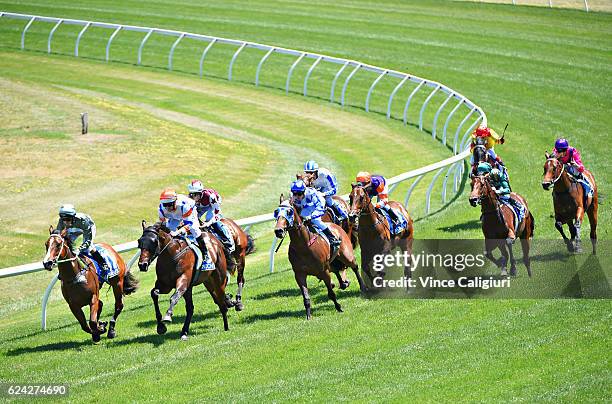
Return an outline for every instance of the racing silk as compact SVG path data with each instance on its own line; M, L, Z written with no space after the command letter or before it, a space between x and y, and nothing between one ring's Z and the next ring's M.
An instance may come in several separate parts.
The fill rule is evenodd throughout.
M166 222L167 227L172 231L176 231L181 222L186 227L188 231L193 237L198 238L201 234L195 205L195 201L184 195L179 194L176 203L176 209L173 211L169 211L160 204L158 210L160 222Z
M304 196L301 202L294 198L294 203L297 207L301 208L300 216L306 220L320 217L324 215L326 206L325 199L321 193L312 188L306 188Z
M82 213L77 213L73 219L72 225L67 229L67 234L72 244L81 235L83 235L83 241L79 248L79 254L84 254L88 252L93 248L93 241L96 231L95 223L89 215ZM60 219L56 228L60 232L64 230L65 228L64 222Z
M385 204L387 203L388 195L388 189L386 184L386 180L383 176L379 175L372 175L371 179L371 183L367 190L368 195L371 197L377 196L377 202Z
M500 198L504 199L509 196L511 191L510 190L509 184L505 177L501 176L497 179L491 177L491 185L496 188L495 189L496 194L500 196Z
M501 138L493 129L489 128L490 135L488 136L481 136L479 137L483 137L487 140L485 145L486 149L492 149L496 144L500 144L502 143L502 139ZM471 135L472 140L471 145L471 150L475 145L476 139L478 136L475 131Z
M221 212L221 207L220 207L222 200L221 196L212 188L207 188L202 191L202 195L200 201L196 204L197 210L197 214L201 221L205 223L210 221L215 222L219 221L222 217Z
M559 157L559 152L555 149L553 149L553 154L557 156L563 164L569 164L573 164L572 163L576 165L580 173L584 172L585 168L581 160L580 152L574 147L569 147L564 155Z
M316 190L323 194L324 197L329 197L335 195L337 192L337 182L336 178L329 170L321 167L318 171L318 175L316 180L314 181L313 186Z

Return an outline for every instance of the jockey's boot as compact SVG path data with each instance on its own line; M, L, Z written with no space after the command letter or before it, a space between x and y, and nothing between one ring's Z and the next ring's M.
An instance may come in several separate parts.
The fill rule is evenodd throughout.
M91 257L98 263L101 269L104 273L104 275L108 274L110 269L109 268L105 260L97 249L93 248L90 252Z
M199 247L202 252L204 261L208 261L209 259L209 257L207 247L204 240L204 235L203 233L198 237L196 239L197 243Z
M348 216L343 210L340 206L340 205L336 203L336 204L333 205L332 208L334 211L339 222L341 222L348 218Z
M332 249L332 251L334 251L339 247L341 242L333 233L329 227L327 227L323 232L327 237L330 243L330 245Z
M400 224L399 218L394 210L388 205L384 205L383 207L385 210L389 215L391 219L396 226Z

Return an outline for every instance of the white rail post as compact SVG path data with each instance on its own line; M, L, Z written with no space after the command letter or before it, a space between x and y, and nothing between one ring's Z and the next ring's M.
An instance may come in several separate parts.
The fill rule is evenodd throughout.
M435 139L436 137L437 121L440 113L448 103L454 96L454 92L450 92L448 96L445 100L440 106L436 112L434 116L432 134L432 139Z
M306 53L302 53L298 58L292 65L289 70L288 73L286 81L286 94L290 93L289 92L290 84L291 77L296 66L303 60L306 55Z
M426 194L426 202L425 215L429 214L430 209L431 193L434 185L437 179L444 170L444 167L441 167L434 176L431 181Z
M331 86L330 98L330 102L334 103L334 98L335 88L337 80L349 64L351 62L347 61L346 61L338 71L334 77Z
M323 58L323 56L319 56L314 62L308 70L304 80L303 89L303 95L307 97L307 87L308 81L312 73L316 67L321 61Z
M137 251L132 257L129 261L127 267L128 272L130 269L138 258L139 258L140 254L140 250L137 250Z
M110 60L110 47L112 42L121 29L122 27L123 26L118 26L112 34L109 39L107 43L106 50L106 62L109 62Z
M469 119L476 109L476 107L473 107L470 111L464 118L459 125L456 130L454 138L453 153L456 154L460 152L459 147L460 145L458 144L459 140L458 136L460 131L462 127L468 119Z
M483 118L482 116L479 116L475 121L466 131L460 143L461 149L463 149L468 146L470 141L469 136L475 128Z
M585 10L587 12L589 12L589 8L587 0L584 0Z
M423 130L423 118L424 112L428 104L432 98L437 92L441 87L440 85L437 85L432 91L426 99L424 103L421 108L419 116L419 130Z
M396 86L390 95L388 101L386 118L389 119L391 118L391 112L393 100L396 94L400 89L406 82L406 81L410 79L410 75L406 75Z
M421 181L425 174L421 174L415 179L407 191L404 201L404 205L406 209L408 209L409 201L412 193L414 189L420 181Z
M235 61L238 56L246 46L248 42L243 42L242 44L234 54L231 60L228 71L228 81L232 81L233 66Z
M172 71L173 67L173 56L175 49L179 43L184 37L186 33L181 33L179 37L177 39L173 44L170 50L168 57L168 70Z
M407 99L407 100L404 107L403 114L403 125L407 125L408 120L407 119L407 115L410 104L413 97L420 89L422 86L426 84L426 81L421 81L417 86L411 93Z
M449 166L449 167L444 179L442 191L442 203L444 204L446 203L447 187L447 183L451 173L454 169L458 163L454 163Z
M138 53L137 61L137 65L139 65L141 64L142 56L142 51L145 44L153 33L154 31L154 29L150 29L144 37L141 42L139 46Z
M199 75L201 79L203 76L203 64L206 56L209 51L216 42L218 40L215 38L210 42L204 50L200 59L199 66Z
M347 87L349 83L349 82L352 78L357 72L357 71L361 69L362 65L361 63L358 63L356 67L354 69L349 75L346 79L343 86L341 96L341 105L344 106L345 104L345 95Z
M36 19L36 16L33 16L25 26L21 36L21 49L24 50L25 48L25 35L33 23Z
M274 270L275 250L277 243L277 239L278 238L274 237L272 243L269 254L269 271L271 274Z
M51 293L54 286L57 282L59 278L58 279L58 274L55 274L47 287L43 296L42 303L41 325L43 330L46 330L47 326L47 311L48 301Z
M275 47L271 47L268 51L262 58L258 64L256 72L255 83L256 86L259 86L259 78L261 69L263 64L275 50L276 49Z
M55 32L63 22L64 21L63 19L59 19L55 26L54 26L50 32L48 39L47 48L48 53L50 54L51 52L51 44L52 38Z
M548 3L549 3L549 7L552 8L553 7L552 2L552 0L549 0Z
M371 95L375 87L378 83L388 72L388 70L384 70L373 82L370 87L368 91L365 103L365 111L369 113L369 107Z
M444 146L446 146L447 136L447 129L450 122L453 116L463 103L465 99L466 98L461 98L457 104L451 111L446 120L443 129L443 133L442 142Z
M74 50L75 57L78 57L79 55L79 47L80 41L82 37L86 31L91 25L91 22L87 22L80 32L79 33L76 40L75 47L75 52Z

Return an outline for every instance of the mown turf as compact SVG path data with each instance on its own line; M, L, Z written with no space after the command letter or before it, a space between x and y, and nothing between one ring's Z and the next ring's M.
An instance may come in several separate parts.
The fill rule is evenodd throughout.
M128 300L128 308L120 319L118 339L92 348L56 292L50 308L50 332L39 332L37 304L47 273L1 281L0 380L69 382L74 400L101 401L113 388L116 400L158 400L161 395L183 401L202 399L231 401L348 400L597 401L610 396L610 304L608 300L440 301L362 300L354 290L338 294L347 312L335 314L321 286L312 282L316 318L307 324L302 318L302 303L285 259L280 260L277 274L266 275L268 228L256 229L261 251L248 259L246 311L230 315L231 332L225 334L210 299L200 292L196 295L197 313L190 342L176 342L179 325L174 323L166 337L155 336L148 293L153 275L140 276L143 288ZM450 152L410 127L352 108L345 112L326 102L333 70L326 67L311 78L314 102L270 88L250 88L259 54L245 52L236 62L236 85L222 82L232 50L220 48L206 63L206 80L194 78L201 46L187 42L176 50L175 73L17 51L21 23L0 19L2 111L7 112L2 125L3 177L12 199L2 197L2 266L30 261L42 253L43 234L59 202L69 197L95 216L103 239L117 243L137 236L139 219L151 216L158 187L183 184L194 175L203 175L226 195L226 210L236 217L268 211L308 154L337 169L345 190L354 172L364 167L391 175L443 158ZM244 39L342 56L431 78L464 93L485 110L494 129L510 122L506 145L497 147L510 169L514 189L526 196L536 218L536 237L557 237L552 226L550 196L539 187L543 152L561 132L582 150L586 164L596 173L603 201L600 211L599 237L609 239L610 224L605 197L608 186L605 147L609 125L610 14L444 2L366 4L358 2L313 3L279 2L209 4L156 2L144 8L135 2L57 3L0 3L1 10L154 26ZM465 191L458 201L416 225L419 237L479 237L478 212L467 205ZM120 34L112 48L113 59L134 64L139 37ZM152 39L146 48L144 64L165 67L171 38ZM284 87L284 75L294 59L278 59L267 65L261 80L268 87ZM92 31L83 39L81 54L87 58L101 58L108 31ZM372 76L357 74L348 103L360 109ZM26 40L28 48L45 50L50 24L34 25ZM53 51L70 53L77 30L61 27L55 35ZM372 104L376 111L385 111L387 94L397 82L381 81ZM90 110L92 136L78 136L78 112ZM298 92L307 65L297 68L291 91ZM423 188L410 208L421 217ZM26 208L17 215L7 213L16 201ZM60 161L71 180L61 182ZM554 271L553 265L541 264L539 271ZM240 175L214 177L232 169ZM63 370L65 363L74 363L75 371ZM392 112L401 115L401 101ZM418 111L411 110L412 125Z

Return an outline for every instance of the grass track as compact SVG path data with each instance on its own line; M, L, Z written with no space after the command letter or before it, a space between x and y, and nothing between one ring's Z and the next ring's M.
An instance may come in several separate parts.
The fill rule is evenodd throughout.
M416 301L365 301L351 291L339 295L346 312L335 314L321 287L312 283L315 321L302 321L302 304L285 259L280 259L278 274L266 275L264 248L248 262L247 311L230 315L231 333L223 333L210 299L198 292L192 339L185 345L176 341L177 323L165 339L154 335L148 292L152 274L140 276L144 288L131 298L119 325L120 338L92 348L56 293L50 308L50 333L39 333L37 304L47 273L17 280L20 292L10 294L8 281L1 281L0 336L0 380L70 382L73 400L100 401L115 387L118 400L156 400L160 393L180 400L269 401L382 398L391 401L482 401L598 401L610 396L610 300ZM1 213L0 266L24 262L40 255L41 235L61 198L71 198L95 216L105 240L116 242L135 237L139 218L151 216L151 203L162 184L183 184L192 176L235 168L239 157L241 175L213 182L227 197L226 210L237 217L272 208L275 198L265 199L266 193L278 194L303 159L303 148L339 171L344 184L363 166L391 175L442 158L449 153L414 130L355 109L344 112L322 100L313 102L275 90L194 78L192 59L198 48L188 45L176 52L177 73L16 51L19 25L0 19L0 110L12 119L1 119L0 148L14 157L2 163L3 181L20 204L32 204L23 218ZM328 3L273 1L250 4L248 10L240 3L153 2L145 10L136 2L55 2L0 3L2 10L172 28L243 39L337 55L418 74L458 89L482 107L497 130L509 121L508 143L498 148L510 168L514 188L526 196L536 216L537 237L553 237L550 197L539 188L543 152L561 132L578 145L598 180L604 202L600 210L600 238L609 239L610 223L605 197L609 189L606 146L610 124L610 15L575 11L436 2L370 4L351 1ZM450 207L419 223L420 237L480 237L476 211L468 207L463 196ZM93 165L86 169L70 168L70 189L57 195L59 177L52 162L39 158L54 145ZM92 111L95 144L82 148L73 114L84 107ZM148 43L147 64L163 67L169 42ZM284 86L280 75L293 61L281 59L270 66L264 82L271 86ZM133 40L119 37L112 57L133 64ZM220 50L207 66L210 76L224 77L228 51ZM28 45L43 51L50 26L41 25L28 34ZM100 57L94 50L106 40L102 32L93 32L83 43L83 56ZM236 63L238 81L253 81L252 54ZM57 30L58 51L70 52L75 32ZM371 77L356 77L356 90L348 99L357 106ZM182 156L192 140L207 145L194 150L197 168ZM322 70L313 94L325 97L329 72ZM378 111L385 107L383 94L397 83L383 83L373 103ZM102 189L99 171L114 176L111 186ZM68 361L81 370L77 373L57 372ZM153 154L164 161L158 168L145 164ZM270 235L263 228L256 233L263 248ZM15 201L1 198L2 213ZM129 175L146 166L142 179ZM86 353L95 358L96 366L87 365ZM361 146L346 147L346 137ZM164 155L170 137L174 148ZM104 163L119 158L115 167Z

